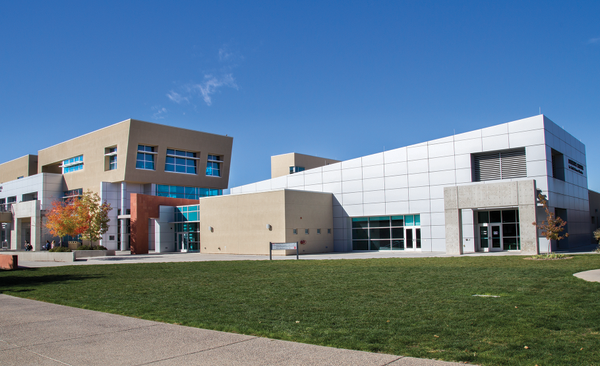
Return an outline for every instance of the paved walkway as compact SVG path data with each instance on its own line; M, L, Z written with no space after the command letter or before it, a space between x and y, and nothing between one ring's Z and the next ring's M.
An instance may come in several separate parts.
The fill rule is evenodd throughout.
M600 282L600 269L595 269L597 270L592 270L576 273L573 275L575 276L589 282Z
M325 347L174 325L52 304L0 294L0 364L4 366L41 365L55 366L74 365L155 365L160 366L211 365L242 365L246 366L261 365L304 365L440 366L463 365L463 364Z
M269 260L269 255L245 255L223 254L183 253L174 252L164 253L151 253L139 255L132 255L128 252L122 251L111 257L100 257L90 258L73 262L63 262L19 261L19 267L33 268L53 266L78 265L114 264L137 263L191 262L203 261ZM485 252L467 253L461 256L449 255L444 252L393 251L354 251L352 252L337 252L317 254L306 254L300 255L300 260L329 260L352 259L381 258L412 258L435 257L461 257L484 256L521 256L519 252ZM572 254L592 254L597 245L593 245L568 251L560 252ZM296 256L274 256L273 260L296 260ZM0 252L7 254L11 252Z

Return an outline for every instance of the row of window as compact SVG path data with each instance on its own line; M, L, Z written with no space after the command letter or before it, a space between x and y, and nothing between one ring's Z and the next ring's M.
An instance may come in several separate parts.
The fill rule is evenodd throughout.
M196 152L190 152L172 149L167 149L165 168L165 172L172 172L190 174L197 174L197 162L199 159ZM156 147L143 145L138 145L136 161L136 169L155 170L156 152ZM221 177L221 171L222 157L217 155L208 155L207 162L206 175L210 176ZM63 174L78 171L83 169L83 154L79 156L64 160L61 166ZM105 170L117 170L117 147L109 147L105 149Z
M196 152L191 152L172 149L167 149L165 168L165 172L172 172L190 174L197 174L197 163L199 159ZM155 170L156 153L156 147L143 145L138 145L136 164L137 169ZM208 155L207 162L206 175L210 176L221 177L221 171L222 157L217 155Z
M304 233L305 235L309 235L310 233L310 229L304 229ZM296 235L298 234L298 229L293 229L293 234ZM319 228L317 229L316 230L316 234L321 234L321 229ZM331 229L327 229L327 234L331 234Z
M223 191L220 189L216 189L193 187L178 186L164 185L156 185L156 196L169 197L175 198L196 199L203 197L218 196L223 194Z

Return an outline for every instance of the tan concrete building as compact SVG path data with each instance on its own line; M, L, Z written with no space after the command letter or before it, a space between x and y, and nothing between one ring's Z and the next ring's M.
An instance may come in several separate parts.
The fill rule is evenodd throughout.
M313 156L296 153L289 153L278 155L271 157L271 178L274 178L299 172L306 170L325 166L340 162L336 160Z
M0 212L11 213L10 223L5 214L1 217L3 221L1 241L5 247L9 241L12 249L20 249L27 240L36 248L50 236L44 232L43 225L28 223L27 218L22 216L21 209L28 215L31 208L22 206L21 202L39 201L37 217L50 207L51 201L77 196L89 190L97 193L112 206L110 228L101 243L109 249L128 249L129 245L130 194L135 193L196 200L201 197L219 195L228 185L233 137L224 136L129 119L41 150L37 155L28 155L0 165Z
M333 252L333 228L332 195L327 193L286 190L279 190L270 192L202 198L199 205L200 219L201 253L253 254L269 255L269 242L282 243L298 242L299 254ZM275 251L273 255L295 254L295 251Z

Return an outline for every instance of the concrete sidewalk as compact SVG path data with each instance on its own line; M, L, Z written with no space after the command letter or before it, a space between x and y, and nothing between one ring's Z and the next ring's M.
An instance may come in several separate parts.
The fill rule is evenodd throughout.
M576 273L573 275L575 276L589 282L600 282L600 269L595 269L597 270L592 270Z
M0 294L0 364L4 366L41 365L156 365L164 366L171 365L331 365L447 366L464 364L339 349L194 328L174 325L29 300Z

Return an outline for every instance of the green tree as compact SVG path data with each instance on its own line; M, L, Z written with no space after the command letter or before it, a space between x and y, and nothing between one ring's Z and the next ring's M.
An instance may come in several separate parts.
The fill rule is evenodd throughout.
M538 202L541 203L545 210L546 216L546 220L539 224L535 222L533 224L543 231L540 233L549 240L548 250L548 254L550 254L552 250L551 245L552 240L559 241L569 236L568 232L561 236L561 234L564 230L567 223L562 218L555 216L554 212L551 212L548 206L548 202L546 196L540 193L538 195Z

